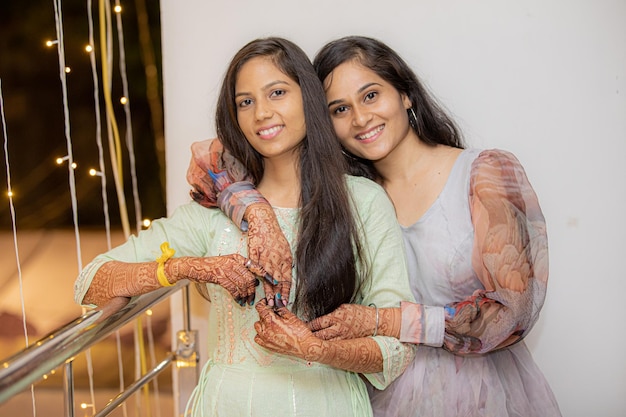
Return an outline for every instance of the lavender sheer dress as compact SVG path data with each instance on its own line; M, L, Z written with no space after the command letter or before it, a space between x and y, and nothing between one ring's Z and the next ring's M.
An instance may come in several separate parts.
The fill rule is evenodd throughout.
M547 242L545 223L535 195L520 164L514 156L506 152L469 149L460 154L438 199L415 224L402 228L406 247L412 292L420 306L411 318L409 310L403 311L403 327L417 324L418 334L412 336L413 342L420 343L414 360L400 377L384 390L369 389L375 416L456 417L471 416L514 417L548 417L561 415L554 395L522 339L530 330L537 319L545 297L548 272Z

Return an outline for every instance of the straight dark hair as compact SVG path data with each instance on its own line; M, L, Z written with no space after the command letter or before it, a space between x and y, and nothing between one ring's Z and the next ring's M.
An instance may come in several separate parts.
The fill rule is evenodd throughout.
M355 61L374 72L383 79L391 84L398 92L407 96L412 104L412 108L408 109L410 125L424 143L431 145L441 144L463 149L465 145L460 131L453 120L444 109L428 91L408 64L392 49L384 43L372 38L361 36L348 36L330 42L323 46L316 55L313 64L319 78L325 84L332 80L332 73L335 68L348 61ZM356 157L344 150L351 172L356 175L362 175L372 179L380 179L371 161Z
M244 64L255 57L268 57L286 75L299 84L302 94L306 131L306 135L299 147L299 173L301 185L299 234L295 258L297 275L296 298L293 310L307 320L329 313L342 304L353 301L363 281L357 275L356 262L362 260L360 243L350 197L345 180L347 170L326 104L325 93L308 57L297 45L285 39L271 37L252 41L239 50L233 58L226 73L217 103L216 120L217 133L226 149L236 158L244 164L257 184L262 178L264 171L263 157L250 145L238 124L235 100L235 87L238 74Z

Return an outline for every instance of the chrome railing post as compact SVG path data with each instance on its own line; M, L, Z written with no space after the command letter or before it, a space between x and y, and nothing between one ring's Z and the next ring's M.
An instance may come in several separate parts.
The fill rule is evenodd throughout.
M74 394L73 371L73 360L69 360L65 365L64 370L64 409L66 417L74 417Z

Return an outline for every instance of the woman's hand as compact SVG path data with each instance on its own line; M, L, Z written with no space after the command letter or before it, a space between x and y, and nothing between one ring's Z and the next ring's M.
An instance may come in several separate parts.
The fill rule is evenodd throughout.
M261 319L255 325L256 332L255 342L264 347L278 353L297 357L310 362L316 362L358 373L366 373L381 372L383 368L382 353L376 341L370 338L366 338L338 341L325 341L315 336L306 324L285 308L273 308L267 305L266 300L261 300L255 305Z
M289 244L281 230L271 206L263 203L257 203L248 207L244 216L248 223L248 251L250 259L263 267L266 273L263 281L266 298L271 306L273 304L277 307L282 307L287 305L289 298L292 277L291 276L293 258Z
M324 340L341 340L358 338L378 335L389 336L399 338L402 318L400 308L389 308L375 309L377 308L356 304L343 304L331 313L317 318L308 323L309 329L314 332L314 335Z
M171 258L165 265L165 274L177 280L186 279L198 283L211 283L220 285L228 291L238 303L242 305L246 303L250 305L254 303L256 287L259 283L257 276L261 276L266 272L252 261L238 254L232 254L223 256L207 257L191 257Z
M277 353L298 357L304 360L317 362L321 357L325 347L326 342L314 336L305 323L284 307L279 308L275 308L268 305L266 300L261 300L255 305L261 319L254 326L257 333L255 337L255 342L261 346Z

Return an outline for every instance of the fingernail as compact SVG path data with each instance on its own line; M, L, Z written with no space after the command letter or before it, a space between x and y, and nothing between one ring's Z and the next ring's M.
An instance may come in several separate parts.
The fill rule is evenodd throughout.
M276 295L275 295L277 299L281 299L282 297L280 293L276 293Z
M270 298L267 303L269 305L267 306L274 307L275 303L274 304L274 299L272 298Z
M267 281L273 283L274 285L278 282L268 273L266 273L265 272L264 277L266 280Z

